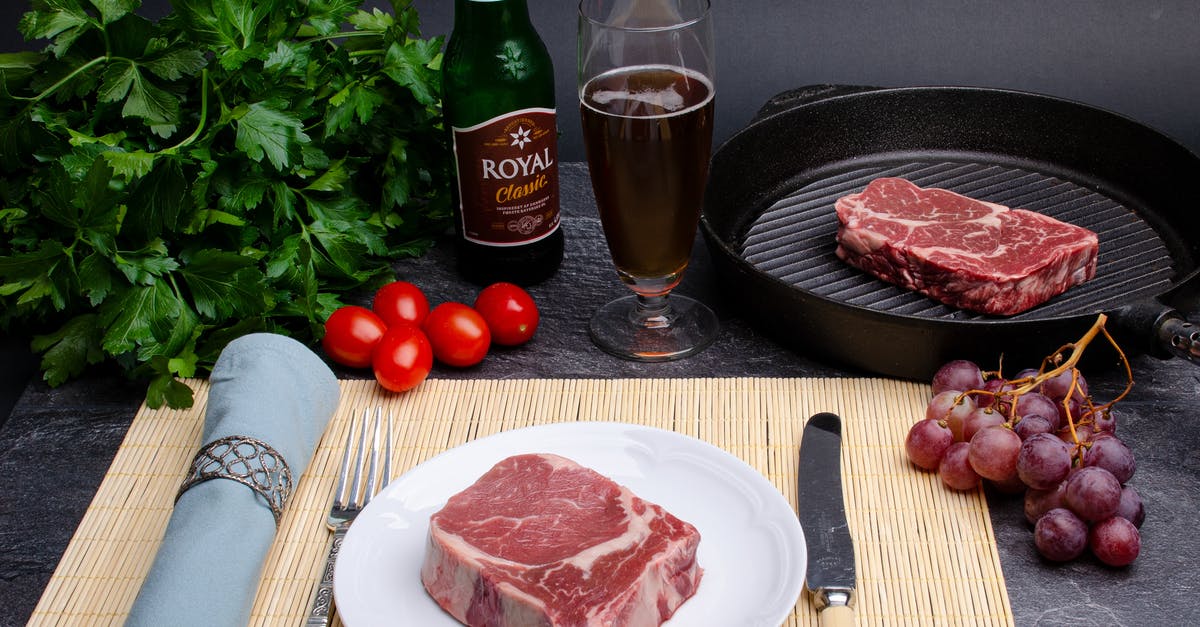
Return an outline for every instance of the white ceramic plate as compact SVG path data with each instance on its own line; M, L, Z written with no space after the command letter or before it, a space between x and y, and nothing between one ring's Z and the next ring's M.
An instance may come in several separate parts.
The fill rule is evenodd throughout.
M758 472L734 456L701 440L662 430L626 424L582 422L547 425L504 432L476 440L440 454L396 479L362 511L346 536L335 569L335 603L342 620L352 627L387 625L454 626L460 624L441 609L423 589L419 573L425 552L429 518L452 495L466 488L501 459L521 453L556 453L596 470L697 527L701 535L697 558L705 572L697 593L675 613L668 626L727 625L775 627L785 620L797 601L804 582L807 559L803 534L794 511L781 493Z

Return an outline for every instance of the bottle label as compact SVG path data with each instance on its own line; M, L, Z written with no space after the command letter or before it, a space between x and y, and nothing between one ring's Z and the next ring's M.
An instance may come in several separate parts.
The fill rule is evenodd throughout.
M453 142L457 166L462 234L470 242L493 246L515 246L540 240L552 234L559 226L559 188L557 162L556 109L530 108L509 113L468 128L453 127Z

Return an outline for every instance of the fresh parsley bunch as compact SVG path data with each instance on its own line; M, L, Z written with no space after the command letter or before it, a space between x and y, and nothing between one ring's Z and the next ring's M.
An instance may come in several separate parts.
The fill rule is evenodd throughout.
M421 254L448 222L448 155L441 128L439 71L442 38L421 39L415 8L392 2L392 12L361 10L356 0L173 0L171 14L156 23L136 15L141 0L34 0L19 26L26 39L51 41L43 53L0 54L0 327L40 329L33 342L48 384L57 385L82 373L88 365L114 359L131 375L147 380L149 405L190 406L192 392L178 380L210 366L230 339L254 331L281 332L312 342L342 293L391 280L390 259Z

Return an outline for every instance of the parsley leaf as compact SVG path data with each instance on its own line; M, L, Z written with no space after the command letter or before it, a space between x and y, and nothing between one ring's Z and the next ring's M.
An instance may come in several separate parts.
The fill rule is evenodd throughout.
M100 363L106 357L99 344L100 332L96 314L83 314L73 318L51 334L36 336L31 343L33 350L42 352L41 366L45 373L45 380L54 387L81 374L87 365Z
M188 184L178 159L162 158L150 172L140 177L130 191L128 207L123 232L136 242L148 241L174 226L185 215L190 202Z
M79 37L92 28L91 18L78 0L35 0L32 4L33 11L25 14L19 24L19 30L27 40L54 38L54 43L50 48L56 57L63 57L67 51Z
M101 324L106 330L102 340L104 351L115 356L134 351L142 344L151 344L169 338L168 323L182 313L179 300L165 281L154 281L146 285L136 286L123 291L118 297L107 299L100 309Z
M266 311L270 303L266 296L263 273L259 270L254 260L238 254L207 248L196 253L182 270L181 274L192 292L192 299L199 314L210 319L219 320L234 317L253 317Z
M421 104L433 106L436 102L439 91L437 73L430 68L438 53L437 48L433 43L426 41L411 40L403 42L395 42L388 49L384 63L383 71L399 85L409 88L414 96Z
M206 65L206 61L203 55L199 50L176 47L159 53L144 62L143 66L160 78L168 80L175 80L188 76L193 76L200 72Z
M99 10L102 20L104 24L111 24L139 7L141 3L140 0L90 0L91 4Z
M254 161L261 161L265 156L278 170L286 170L298 157L301 144L309 142L310 138L303 132L303 123L299 118L285 111L278 102L255 102L234 113L237 124L236 146Z

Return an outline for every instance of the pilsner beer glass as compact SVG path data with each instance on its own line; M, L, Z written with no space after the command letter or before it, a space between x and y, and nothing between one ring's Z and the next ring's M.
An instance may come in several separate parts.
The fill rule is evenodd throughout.
M696 234L711 151L714 109L714 70L712 25L709 0L582 0L579 7L578 80L581 117L589 172L606 239L618 276L635 293L606 304L591 319L588 330L595 344L613 355L640 361L664 361L686 357L705 349L715 338L720 327L714 313L701 302L670 292L678 285L687 266Z

